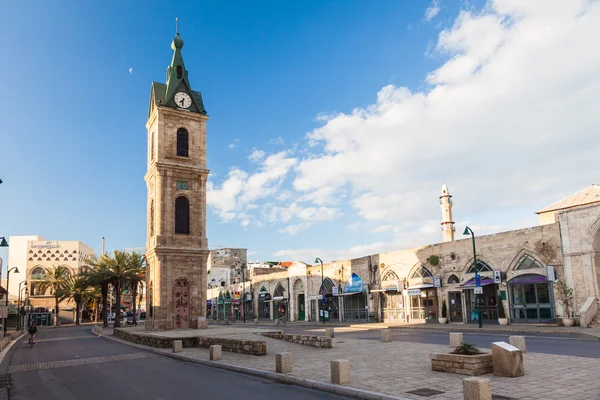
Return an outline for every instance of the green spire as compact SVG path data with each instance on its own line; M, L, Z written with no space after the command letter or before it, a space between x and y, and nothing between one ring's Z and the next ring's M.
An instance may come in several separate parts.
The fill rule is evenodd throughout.
M167 75L165 103L169 105L172 105L174 94L179 91L185 91L191 94L191 86L188 79L188 72L185 67L181 50L184 44L183 40L180 36L178 30L178 18L176 18L176 34L172 42L171 47L174 51L172 61L167 70Z

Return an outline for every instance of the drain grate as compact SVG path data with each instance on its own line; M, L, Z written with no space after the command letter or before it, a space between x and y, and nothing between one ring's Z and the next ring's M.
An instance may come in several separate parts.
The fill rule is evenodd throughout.
M10 389L11 385L11 378L10 374L5 374L7 375L0 375L0 388L6 388Z
M418 389L406 392L406 393L411 394L417 395L423 397L429 397L444 393L443 391L427 388L420 388L422 389Z
M515 398L501 395L492 395L492 400L516 400Z

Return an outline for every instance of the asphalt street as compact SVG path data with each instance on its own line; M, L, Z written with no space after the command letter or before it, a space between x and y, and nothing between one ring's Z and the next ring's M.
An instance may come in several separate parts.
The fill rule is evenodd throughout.
M146 352L92 335L88 326L40 330L36 343L32 349L24 339L15 344L15 348L3 362L2 367L7 366L12 380L10 400L29 400L33 399L56 400L93 399L163 400L192 398L234 400L282 398L289 400L314 399L325 400L344 399L343 397L294 386L286 385L267 380L184 362Z
M509 335L518 335L526 337L527 351L549 354L565 355L594 358L600 358L600 340L593 339L585 335L562 334L558 333L547 334L541 333L527 333L485 332L479 333L463 332L464 341L481 348L490 348L492 342L502 341L509 342ZM448 332L433 332L429 330L419 330L415 328L408 329L392 329L393 341L412 343L449 344L449 337ZM353 328L336 328L336 338L341 340L345 338L371 340L381 340L380 330ZM323 329L327 326L304 326L278 325L268 329L280 329L291 334L301 334L324 335ZM244 324L236 324L237 328ZM251 324L247 327L257 327Z

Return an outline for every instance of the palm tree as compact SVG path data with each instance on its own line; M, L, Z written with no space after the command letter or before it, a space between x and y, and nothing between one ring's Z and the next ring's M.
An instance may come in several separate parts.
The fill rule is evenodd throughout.
M58 294L60 301L69 299L74 301L76 306L76 317L75 324L80 326L80 311L81 305L84 300L84 293L89 284L85 276L81 275L74 276L68 276L64 281L62 288L59 290Z
M136 300L139 288L143 289L143 285L145 281L146 268L145 257L143 254L136 252L129 253L129 265L127 273L127 286L131 288L132 292L132 301L133 319L132 321L134 325L137 323L136 306Z
M61 291L64 287L66 280L70 275L68 269L64 266L53 266L45 269L41 280L39 281L38 286L43 294L49 287L51 290L50 294L54 295L55 301L55 319L54 324L58 327L59 303L60 295Z
M124 288L124 285L128 278L130 273L131 259L127 252L120 250L115 250L112 257L108 258L106 263L107 269L107 276L115 291L115 302L117 306L115 313L115 318L114 327L117 328L121 326L121 315L120 311L121 299L121 295Z
M83 293L83 299L84 297L83 303L87 307L92 309L94 313L94 322L98 322L99 316L99 310L102 303L102 293L101 289L99 285L93 286L88 286Z
M90 271L84 273L88 280L91 286L97 286L100 290L102 309L103 327L108 327L108 301L110 278L110 272L108 267L108 263L111 258L106 254L99 257L95 256L86 260L86 263L91 267Z

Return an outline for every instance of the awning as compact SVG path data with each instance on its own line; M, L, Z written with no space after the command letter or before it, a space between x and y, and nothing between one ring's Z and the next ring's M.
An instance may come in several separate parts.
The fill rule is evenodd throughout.
M474 288L475 286L475 278L471 278L473 279L470 279L466 282L460 285L460 287L467 288ZM494 283L493 279L488 277L482 277L481 280L481 286L489 285Z
M266 302L273 302L288 301L282 296L276 296L269 300L264 301Z
M434 288L434 285L432 284L417 284L419 285L414 285L407 288L408 289L419 289Z
M547 283L548 281L547 277L542 275L527 274L527 275L518 276L512 279L507 283L512 284L522 284L543 283Z
M337 295L338 297L341 296L347 296L360 294L364 295L367 293L365 292L352 292L348 293L342 293Z

